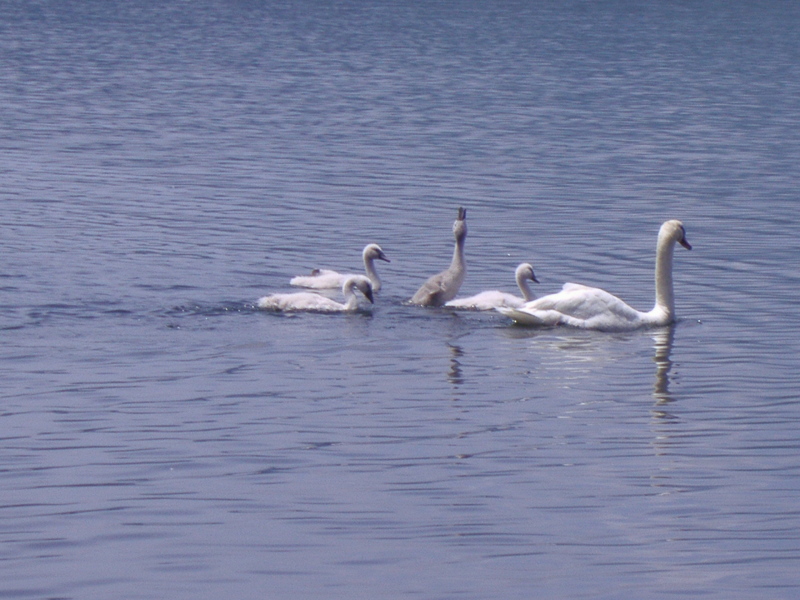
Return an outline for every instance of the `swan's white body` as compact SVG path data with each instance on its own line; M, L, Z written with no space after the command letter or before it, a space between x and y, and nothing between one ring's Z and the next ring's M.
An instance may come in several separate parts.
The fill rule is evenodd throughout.
M313 269L310 275L292 277L290 285L315 289L336 289L341 288L346 280L356 274L340 273L334 270L322 269ZM391 262L378 244L368 244L364 249L362 254L366 275L371 282L373 291L379 291L382 284L374 265L375 259Z
M458 216L453 226L453 232L455 240L454 252L451 264L448 269L429 278L412 297L409 303L424 306L441 306L455 297L463 283L466 273L466 267L464 253L464 244L467 233L466 216L466 211L463 207L458 210Z
M512 294L500 291L485 291L470 297L455 299L447 302L445 306L458 309L479 310L490 310L502 307L513 308L520 308L527 302L532 301L535 297L529 286L528 281L538 282L535 276L532 265L528 263L522 263L517 268L515 272L516 283L524 296L518 297Z
M692 248L685 238L685 229L680 221L672 220L662 224L658 236L655 273L656 299L654 308L648 312L642 312L633 308L617 297L601 289L573 283L566 283L560 292L536 299L519 308L497 308L500 312L521 324L543 326L565 325L582 328L604 330L620 330L667 325L675 321L674 298L672 272L674 247L677 242L688 249Z
M258 300L257 305L261 309L286 312L298 311L309 312L353 312L359 309L359 302L354 290L359 290L371 303L374 302L372 285L369 279L361 274L348 278L344 283L342 289L344 296L345 302L341 303L316 293L312 292L281 293L263 297Z

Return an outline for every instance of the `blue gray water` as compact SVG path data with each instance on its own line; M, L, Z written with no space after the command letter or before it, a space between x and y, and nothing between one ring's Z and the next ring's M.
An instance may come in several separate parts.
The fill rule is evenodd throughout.
M0 598L244 599L427 598L489 599L797 598L800 593L800 307L798 187L800 180L800 5L788 2L492 2L270 2L244 1L63 3L3 1L0 25L0 337ZM522 260L534 263L542 295L571 280L605 287L643 310L652 307L655 235L663 219L681 218L694 250L675 250L678 323L670 328L621 334L514 327L503 316L403 306L424 278L449 264L457 206L468 208L466 294L498 288L514 292L513 269ZM317 266L358 270L361 247L375 240L393 261L379 266L385 285L371 314L282 316L257 311L253 302L265 293L287 290L289 277Z

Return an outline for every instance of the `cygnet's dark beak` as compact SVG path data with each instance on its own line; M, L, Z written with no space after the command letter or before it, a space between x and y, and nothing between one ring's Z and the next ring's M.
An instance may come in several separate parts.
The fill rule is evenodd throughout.
M374 300L373 291L371 287L368 287L364 295L370 302L374 304Z
M386 262L391 262L389 258L382 252L378 255L378 257L377 258Z
M458 213L457 220L464 220L466 217L466 209L463 207L459 207Z
M532 281L537 282L535 283L540 283L538 279L536 278L535 274L532 274L531 277Z

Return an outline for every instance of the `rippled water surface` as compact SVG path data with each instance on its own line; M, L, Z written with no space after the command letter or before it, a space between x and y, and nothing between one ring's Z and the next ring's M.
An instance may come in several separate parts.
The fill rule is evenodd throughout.
M798 183L800 179L800 17L793 3L560 3L150 2L66 3L4 2L0 34L0 241L0 598L434 598L485 599L797 598L800 593L800 363ZM674 254L678 323L668 328L619 334L515 327L500 315L403 306L425 277L447 266L452 252L451 224L460 205L468 210L466 295L487 289L514 291L513 270L522 260L534 263L542 295L571 280L604 287L643 309L652 306L655 236L663 219L680 218L695 249ZM393 262L378 264L385 284L372 310L350 315L275 315L253 308L258 296L288 289L289 277L318 266L357 270L365 243L379 242Z

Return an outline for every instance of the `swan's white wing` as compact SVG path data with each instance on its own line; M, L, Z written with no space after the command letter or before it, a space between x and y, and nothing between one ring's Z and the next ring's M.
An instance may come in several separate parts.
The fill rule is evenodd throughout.
M300 292L289 294L275 294L258 299L257 306L262 309L277 311L299 311L322 312L343 312L347 307L345 305L315 293L307 292Z
M527 310L524 308L499 307L495 310L512 319L516 322L523 325L536 326L544 327L553 325L558 323L558 319L554 322L545 318L534 311Z
M560 292L539 298L524 305L521 310L527 311L547 320L553 315L559 315L558 323L577 327L595 329L627 329L644 325L645 314L634 309L617 297L601 289L575 284L569 284Z
M354 275L348 274L343 274L332 270L324 269L314 269L310 275L300 276L293 277L290 281L290 285L315 289L320 289L341 288L345 280Z
M501 307L514 308L519 308L525 303L524 299L515 296L511 294L499 291L485 291L470 297L460 298L448 301L444 306L460 309L483 310L490 310Z
M572 318L586 320L602 314L614 314L624 318L634 318L640 314L617 297L601 289L575 284L571 284L560 292L542 297L525 304L525 309L538 310L553 310Z

